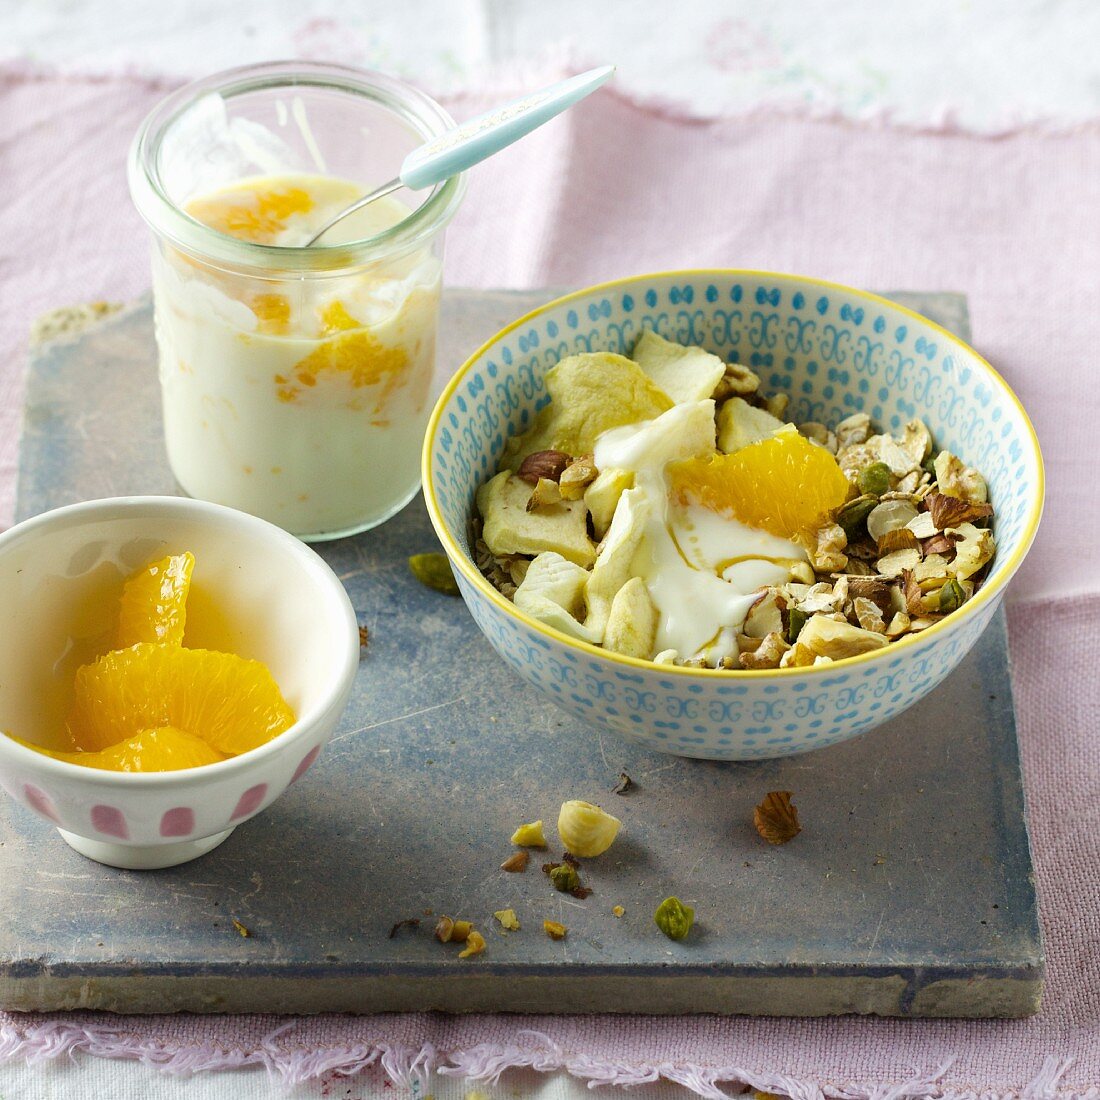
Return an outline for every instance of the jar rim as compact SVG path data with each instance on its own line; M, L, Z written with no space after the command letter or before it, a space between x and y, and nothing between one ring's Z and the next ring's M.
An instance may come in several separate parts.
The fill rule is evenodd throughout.
M214 93L226 98L269 88L320 87L357 95L397 114L428 142L456 125L452 117L437 101L413 86L378 71L304 61L281 61L250 65L222 71L184 86L160 101L143 121L133 139L128 158L128 179L133 202L148 225L175 247L209 262L223 263L232 268L271 272L334 274L379 262L412 250L442 230L453 217L465 191L465 175L458 175L436 185L424 202L396 224L372 236L339 244L298 247L245 241L214 229L189 216L169 197L161 181L157 163L161 143L168 130L200 97Z

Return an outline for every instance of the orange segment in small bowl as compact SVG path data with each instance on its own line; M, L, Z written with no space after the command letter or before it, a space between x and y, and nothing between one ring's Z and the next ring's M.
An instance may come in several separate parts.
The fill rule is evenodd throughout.
M21 744L56 759L96 769L129 772L155 772L180 770L202 766L226 759L226 755L212 748L201 738L169 726L143 731L128 740L96 752L64 752L48 750L21 740Z
M183 642L186 620L186 604L195 558L189 551L178 555L170 555L151 564L127 580L121 597L117 644L121 649L145 642L180 646Z
M77 748L97 752L126 741L145 730L171 726L197 736L220 753L234 755L254 749L290 727L296 719L267 668L259 662L224 653L145 643L115 651L78 670L68 728Z
M825 449L809 441L792 429L732 452L673 463L668 469L671 497L681 505L696 504L782 538L793 538L816 527L845 503L852 489L834 457Z

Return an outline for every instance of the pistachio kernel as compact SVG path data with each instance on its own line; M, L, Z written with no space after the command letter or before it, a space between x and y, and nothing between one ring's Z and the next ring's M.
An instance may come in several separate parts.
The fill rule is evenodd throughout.
M798 636L809 617L808 613L795 607L790 609L789 613L787 635L787 642L792 645L797 641Z
M880 496L891 488L891 472L889 466L882 462L873 462L859 471L858 482L861 492L875 496Z
M861 496L843 506L837 514L836 521L843 528L850 539L857 533L869 514L877 506L877 500L870 496Z
M938 612L947 613L957 610L966 600L966 595L962 587L956 579L952 578L947 581L940 590L939 595Z
M572 892L580 886L580 881L576 869L570 864L564 863L552 867L548 872L551 882L556 890L566 893Z
M436 552L413 555L407 560L410 570L415 578L423 585L441 593L453 596L460 596L460 591L446 555Z
M684 905L675 895L665 899L658 907L654 914L654 922L664 935L673 940L680 941L686 938L692 927L694 919L694 909Z

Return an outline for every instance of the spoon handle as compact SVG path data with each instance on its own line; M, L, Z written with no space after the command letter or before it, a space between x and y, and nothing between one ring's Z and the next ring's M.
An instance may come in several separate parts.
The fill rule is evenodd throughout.
M614 71L614 66L607 65L586 72L525 96L505 106L493 109L446 132L433 141L416 149L404 159L399 180L407 189L418 190L434 185L471 167L516 141L588 95L608 80Z

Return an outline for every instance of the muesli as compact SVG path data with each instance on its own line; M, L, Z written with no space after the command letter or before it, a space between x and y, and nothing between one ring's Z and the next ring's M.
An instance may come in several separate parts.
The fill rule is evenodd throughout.
M951 614L973 596L996 552L987 486L982 474L935 444L925 423L913 419L898 437L882 432L861 412L834 424L786 422L789 395L760 393L760 378L745 365L724 362L701 347L683 347L647 330L627 356L588 352L563 359L546 373L549 398L529 432L509 439L498 473L478 491L474 555L483 574L524 613L572 637L630 657L718 670L786 668L820 664L880 649Z

